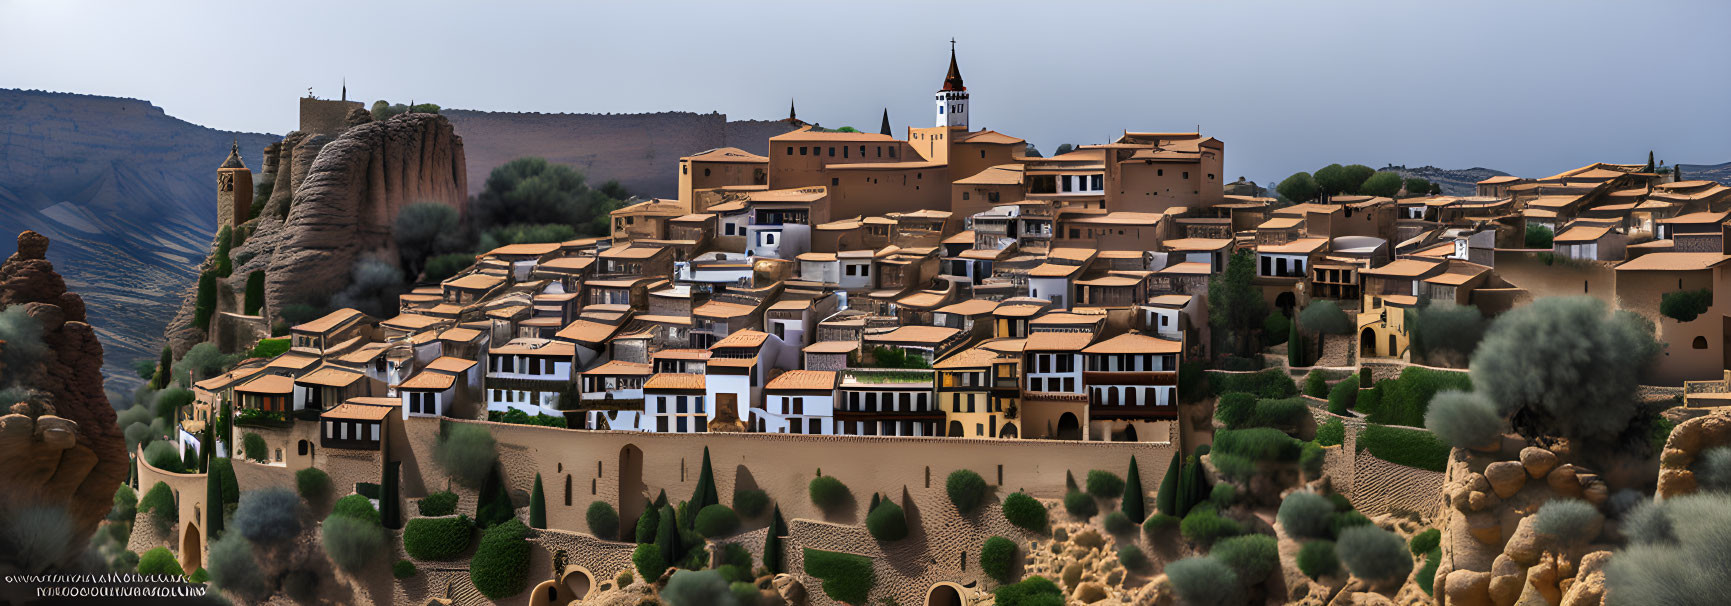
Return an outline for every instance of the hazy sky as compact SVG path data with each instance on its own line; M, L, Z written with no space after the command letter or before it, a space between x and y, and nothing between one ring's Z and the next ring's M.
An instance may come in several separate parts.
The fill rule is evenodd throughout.
M217 128L282 133L295 127L297 99L311 86L320 97L335 98L346 76L351 99L435 102L446 107L503 111L578 112L720 111L733 118L783 118L792 96L803 120L875 131L885 106L896 129L933 123L931 93L941 84L952 35L972 98L972 124L1026 138L1048 153L1060 143L1100 143L1128 130L1201 130L1226 142L1226 176L1266 181L1333 162L1496 168L1524 175L1543 175L1595 161L1642 163L1649 148L1669 162L1720 163L1731 158L1731 2L1486 1L1056 2L472 2L100 2L57 0L0 0L0 86L144 98L180 118Z

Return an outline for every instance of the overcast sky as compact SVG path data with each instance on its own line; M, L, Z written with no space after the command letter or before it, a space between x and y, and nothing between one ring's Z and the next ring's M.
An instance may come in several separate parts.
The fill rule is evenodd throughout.
M334 99L345 76L351 99L435 102L445 107L502 111L577 112L719 111L733 118L781 119L793 97L804 120L874 131L885 106L897 131L933 123L931 93L941 84L952 35L972 100L972 124L1025 138L1049 154L1059 143L1101 143L1126 130L1196 129L1226 142L1226 176L1265 181L1332 162L1494 168L1535 177L1595 161L1642 163L1649 148L1669 163L1731 162L1731 2L1488 1L1052 2L506 2L96 2L77 0L0 0L0 86L143 98L180 118L216 128L283 133L295 127L297 98L307 92Z

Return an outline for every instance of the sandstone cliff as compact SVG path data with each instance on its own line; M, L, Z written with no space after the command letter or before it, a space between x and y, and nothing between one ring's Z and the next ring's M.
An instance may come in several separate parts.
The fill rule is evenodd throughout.
M63 279L46 259L49 239L29 230L18 236L18 251L0 265L0 308L23 306L27 315L42 324L42 349L31 366L5 368L4 377L33 392L25 403L7 402L7 413L0 417L0 462L0 514L12 520L20 508L45 506L65 509L71 522L72 545L83 546L111 507L114 491L127 480L129 469L125 441L103 389L103 348L87 318L81 296L67 291ZM0 554L0 568L22 565L16 552ZM36 562L37 566L66 563Z
M535 156L581 169L594 184L616 179L633 193L643 196L671 197L677 194L677 158L717 147L730 146L765 155L769 137L791 131L795 127L784 121L732 121L720 113L667 112L640 114L550 114L519 112L491 112L443 109L467 144L469 194L476 194L494 168L519 157Z
M390 227L400 209L421 201L446 204L464 212L467 203L464 143L447 119L435 114L404 114L386 121L359 124L337 137L292 133L272 148L275 190L260 217L246 227L252 232L230 255L235 264L231 276L219 281L219 311L236 312L243 295L248 274L261 269L266 275L265 309L268 316L288 304L318 300L345 288L356 260L371 254L394 263L396 258ZM188 293L167 332L177 356L207 337L205 331L191 325L195 297Z

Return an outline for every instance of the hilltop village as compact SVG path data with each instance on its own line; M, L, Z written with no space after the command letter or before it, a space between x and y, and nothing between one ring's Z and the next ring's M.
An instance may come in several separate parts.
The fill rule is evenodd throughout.
M1425 323L1435 314L1470 308L1476 330L1554 296L1582 295L1645 320L1658 351L1642 369L1640 397L1684 410L1714 408L1731 393L1731 295L1730 188L1648 164L1596 164L1541 178L1493 177L1472 196L1438 196L1409 183L1388 197L1325 191L1310 200L1285 200L1225 178L1225 143L1197 132L1136 132L1040 158L1014 135L970 127L970 97L953 51L927 127L828 130L790 119L763 156L727 147L679 158L676 198L636 200L608 214L610 236L494 247L455 275L402 293L388 318L345 307L271 335L281 311L225 291L201 336L245 360L191 383L169 441L187 462L179 471L151 464L139 443L135 490L168 492L129 539L132 552L166 548L185 575L233 555L213 545L238 506L223 491L295 487L324 531L360 501L387 538L359 562L319 558L321 599L383 603L633 603L688 590L668 568L723 570L731 599L786 603L1023 604L1015 592L1058 592L1067 603L1202 603L1179 573L1235 549L1261 549L1274 564L1231 566L1226 602L1513 604L1526 590L1595 604L1587 552L1516 550L1530 523L1493 513L1544 502L1543 490L1603 504L1616 483L1568 457L1510 436L1476 451L1426 431L1425 405L1440 386L1464 386L1472 352ZM217 169L220 225L238 231L255 212L253 176L238 148ZM1379 576L1348 552L1350 526L1386 534L1405 569ZM303 129L344 144L346 107L303 103ZM1292 494L1314 495L1328 512L1307 536L1286 518ZM1695 413L1642 418L1671 428Z

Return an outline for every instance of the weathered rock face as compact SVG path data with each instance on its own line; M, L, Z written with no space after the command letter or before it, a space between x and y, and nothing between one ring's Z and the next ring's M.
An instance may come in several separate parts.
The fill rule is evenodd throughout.
M390 228L398 212L410 204L425 202L445 204L466 211L467 187L462 141L445 118L435 114L403 114L386 121L359 125L323 147L295 192L266 273L266 305L270 310L304 299L308 293L333 293L347 285L352 265L365 253L383 253L384 258L395 260ZM305 146L321 137L314 136L299 145Z
M0 484L0 511L32 506L64 507L72 524L73 544L84 545L111 507L114 492L127 478L129 468L123 435L104 392L102 375L103 349L86 318L82 298L65 290L64 282L45 257L49 239L28 230L19 236L18 252L0 265L0 307L23 306L29 316L42 323L45 352L34 367L5 369L17 382L42 394L39 401L28 404L5 402L8 414L0 417ZM11 555L0 553L0 562Z

